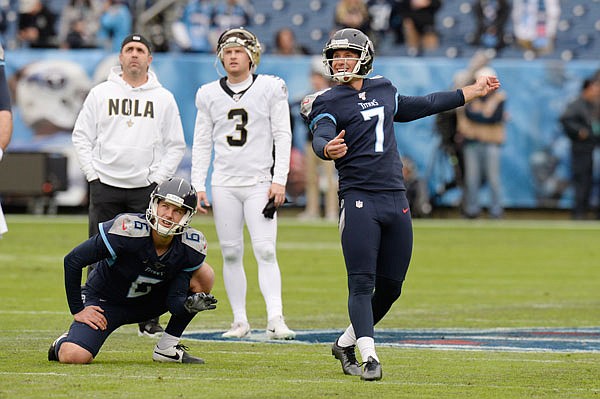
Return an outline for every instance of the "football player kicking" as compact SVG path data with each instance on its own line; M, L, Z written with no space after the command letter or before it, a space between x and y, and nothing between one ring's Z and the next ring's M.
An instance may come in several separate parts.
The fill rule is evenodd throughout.
M152 193L146 214L121 214L112 220L100 224L100 232L73 249L64 259L65 285L68 304L74 320L68 331L53 342L48 353L48 360L64 363L86 364L92 361L109 335L120 326L146 320L160 315L168 311L172 314L165 332L154 348L153 360L160 362L204 363L203 359L187 354L187 348L179 343L183 331L198 312L215 308L216 299L210 294L214 281L214 271L205 262L207 243L202 233L189 227L190 220L196 211L197 199L196 190L182 178L171 178L158 185ZM82 269L93 263L97 263L82 290L81 285Z
M500 87L497 77L481 76L474 84L455 91L433 93L426 96L401 96L390 81L380 76L366 78L372 70L374 47L368 36L356 29L343 29L334 33L323 50L323 61L329 74L339 84L333 88L307 96L303 101L301 111L313 134L313 150L321 159L334 160L339 176L340 221L341 243L347 271L349 316L351 324L332 346L332 355L340 360L344 374L360 376L364 380L378 380L382 378L382 371L374 342L374 327L385 315L400 296L412 253L413 237L411 217L402 175L402 165L394 133L393 122L407 122L461 106L477 97L484 96ZM356 358L354 346L358 347L364 365L362 369Z
M206 181L213 150L214 156L211 184L214 219L222 253L224 283L233 314L233 322L230 329L222 335L227 338L241 338L251 333L246 311L247 282L243 264L244 245L243 228L247 224L258 269L259 286L265 301L267 314L266 335L272 339L293 339L296 333L289 329L284 321L281 288L281 277L276 255L277 218L275 210L285 202L285 188L290 164L291 132L287 89L284 81L278 77L254 73L260 61L261 47L256 35L243 28L226 30L218 40L217 56L228 76L201 86L197 91L195 102L197 109L192 155L192 183L198 190L198 212L208 213L204 206L210 206L206 191Z

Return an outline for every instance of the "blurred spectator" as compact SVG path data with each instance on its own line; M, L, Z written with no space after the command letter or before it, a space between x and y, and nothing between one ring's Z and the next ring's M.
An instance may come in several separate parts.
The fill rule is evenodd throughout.
M594 147L600 143L600 81L592 79L584 80L579 98L568 104L560 119L565 133L571 141L571 180L574 190L574 201L572 211L572 218L576 220L585 219L589 210L593 183L593 159ZM600 220L600 208L596 214Z
M213 6L211 0L190 0L182 10L178 19L172 24L173 35L175 42L179 48L186 52L203 53L210 53L214 50L211 44L209 35L212 22Z
M436 188L437 192L434 195L440 195L452 188L457 187L464 190L464 177L465 173L464 162L464 154L463 150L464 138L458 130L458 111L455 109L439 113L435 117L435 131L440 137L440 146L442 150L450 158L453 169L453 175L450 180L445 181L441 187ZM453 78L453 89L457 89L475 82L475 72L489 63L490 59L483 50L478 50L471 58L467 68L458 71Z
M60 47L72 49L83 48L92 48L97 46L96 35L99 28L99 19L102 12L102 6L98 0L69 0L63 9L60 20L59 33L58 35Z
M511 8L508 0L475 0L473 4L473 10L476 20L476 30L472 42L473 45L489 48L494 48L498 50L504 48L506 45L504 38L505 34L505 27L509 17Z
M529 50L539 55L550 53L554 50L554 44L556 36L558 23L561 11L559 0L513 0L513 11L512 11L514 35L519 46L525 50Z
M408 54L414 56L418 55L424 50L435 50L439 45L439 40L435 24L435 16L441 5L441 0L396 0L391 13L391 18L394 22L395 30L402 29L402 34L397 33L397 37L403 37L407 47ZM397 22L401 20L401 25Z
M147 37L151 44L154 53L168 52L170 49L170 40L171 28L176 16L176 12L175 7L167 7L155 13L150 10L164 4L163 0L146 0L143 11L139 14L135 16L136 22L139 26L139 33ZM140 6L139 2L136 6Z
M477 218L481 211L480 196L480 188L483 181L487 182L491 193L489 209L490 218L501 218L503 214L500 174L500 158L501 146L505 139L505 108L506 94L502 91L498 90L483 97L477 98L458 110L457 114L458 124L457 128L464 140L463 148L465 173L464 180L465 191L464 196L464 213L467 218ZM496 76L496 72L488 66L484 66L475 72L474 80L481 76Z
M91 86L91 81L83 68L78 64L71 61L59 60L44 60L30 63L16 73L16 103L25 124L33 130L34 138L28 141L15 141L11 144L10 151L41 151L64 154L67 159L68 190L56 193L54 206L84 206L87 198L87 184L78 164L74 147L71 141L71 132L80 109Z
M110 51L118 53L121 47L121 42L125 37L131 33L133 20L132 14L124 0L106 0L102 14L100 18L100 28L98 32L98 41L101 46Z
M211 43L214 49L215 48L218 40L222 33L231 28L248 27L254 12L251 3L245 0L220 0L215 4L212 19L213 23L213 27L211 30Z
M3 37L8 27L7 11L4 7L0 6L0 40Z
M403 166L402 170L404 181L406 188L406 194L411 210L411 215L414 217L424 217L430 215L433 207L429 201L429 197L427 183L420 175L414 162L410 157L404 156L401 158Z
M370 29L373 34L373 38L375 42L379 41L390 29L390 18L393 0L367 0L367 6L370 17Z
M368 9L364 1L362 0L339 0L335 8L335 12L334 19L335 29L342 28L353 28L361 30L364 34L370 35L370 17Z
M289 28L282 28L276 32L274 41L275 45L274 54L287 56L292 55L306 55L310 52L304 47L298 44L294 32Z
M338 186L337 181L337 175L334 163L323 160L317 157L312 148L312 135L309 131L304 152L305 156L305 162L306 180L305 193L306 203L304 211L297 216L301 219L310 220L320 219L321 215L321 194L324 193L324 216L327 221L336 221L338 217L339 207L337 193ZM314 93L331 87L332 82L329 78L325 76L325 69L320 57L316 57L312 63L310 75L311 87Z
M22 46L34 48L56 48L58 45L58 40L56 30L57 16L40 0L19 0L18 38Z

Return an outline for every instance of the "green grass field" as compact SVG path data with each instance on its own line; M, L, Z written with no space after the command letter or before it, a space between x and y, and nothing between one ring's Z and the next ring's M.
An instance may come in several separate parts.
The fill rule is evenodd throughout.
M153 363L151 357L154 340L138 337L133 326L126 326L113 333L92 365L78 366L49 363L46 357L49 344L67 328L72 318L68 312L63 285L62 257L87 236L87 219L83 216L54 217L7 215L10 230L0 242L0 398L157 398L329 398L600 398L600 353L461 351L381 347L377 350L383 365L384 380L368 383L342 374L339 364L330 354L329 345L186 341L191 353L203 357L208 364L197 366ZM378 328L414 329L439 328L600 327L600 222L574 223L566 221L499 221L415 220L415 251L402 296ZM336 225L330 224L310 224L283 217L280 221L277 256L282 270L284 310L291 329L340 329L347 327L346 280ZM226 330L232 318L221 278L221 257L211 217L196 217L194 226L204 232L209 241L208 261L216 268L218 279L213 292L220 302L216 311L200 313L189 330ZM253 329L263 329L266 325L264 303L258 288L255 263L247 241L248 312Z

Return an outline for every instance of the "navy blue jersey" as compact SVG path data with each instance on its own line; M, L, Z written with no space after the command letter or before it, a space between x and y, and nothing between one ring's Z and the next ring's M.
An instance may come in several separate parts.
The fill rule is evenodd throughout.
M313 148L319 157L326 159L323 153L324 146L342 130L346 131L344 139L348 147L346 155L335 161L339 176L339 189L341 194L351 188L373 191L405 190L402 172L402 166L394 132L393 122L407 122L464 105L464 97L461 90L433 93L426 96L401 96L389 80L379 76L364 79L362 88L358 91L348 85L341 85L307 96L302 103L301 112L313 135Z
M157 296L163 296L165 300L177 302L176 310L180 311L188 292L191 273L203 264L206 254L206 240L202 233L189 227L182 235L174 236L169 250L161 256L157 256L151 235L151 228L143 214L120 214L115 219L100 224L100 233L94 236L71 251L64 259L66 289L69 306L73 315L84 308L80 292L81 271L87 265L97 262L86 283L85 289L93 292L94 296L111 303L137 303L156 300ZM172 306L168 307L173 314Z

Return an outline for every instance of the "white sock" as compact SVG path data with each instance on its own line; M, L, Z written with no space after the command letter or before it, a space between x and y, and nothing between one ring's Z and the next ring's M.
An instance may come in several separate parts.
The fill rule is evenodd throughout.
M245 272L242 263L236 262L232 264L223 264L223 280L233 314L233 323L242 322L248 323L246 309L246 302L247 282Z
M281 273L275 256L267 257L256 257L258 268L258 278L260 290L265 301L267 316L267 320L271 320L279 316L283 315L282 297L281 288ZM274 243L266 242L253 244L255 254L258 253L274 253Z
M345 331L338 339L338 345L342 347L348 347L356 344L356 339L354 330L352 325L349 325L349 326Z
M378 356L377 355L375 349L374 339L371 337L362 337L357 340L357 345L359 349L361 356L362 361L365 362L367 361L369 357L372 357L379 362Z
M175 337L164 332L163 333L157 345L157 348L162 350L167 349L171 347L175 347L178 343L179 345L180 337Z

